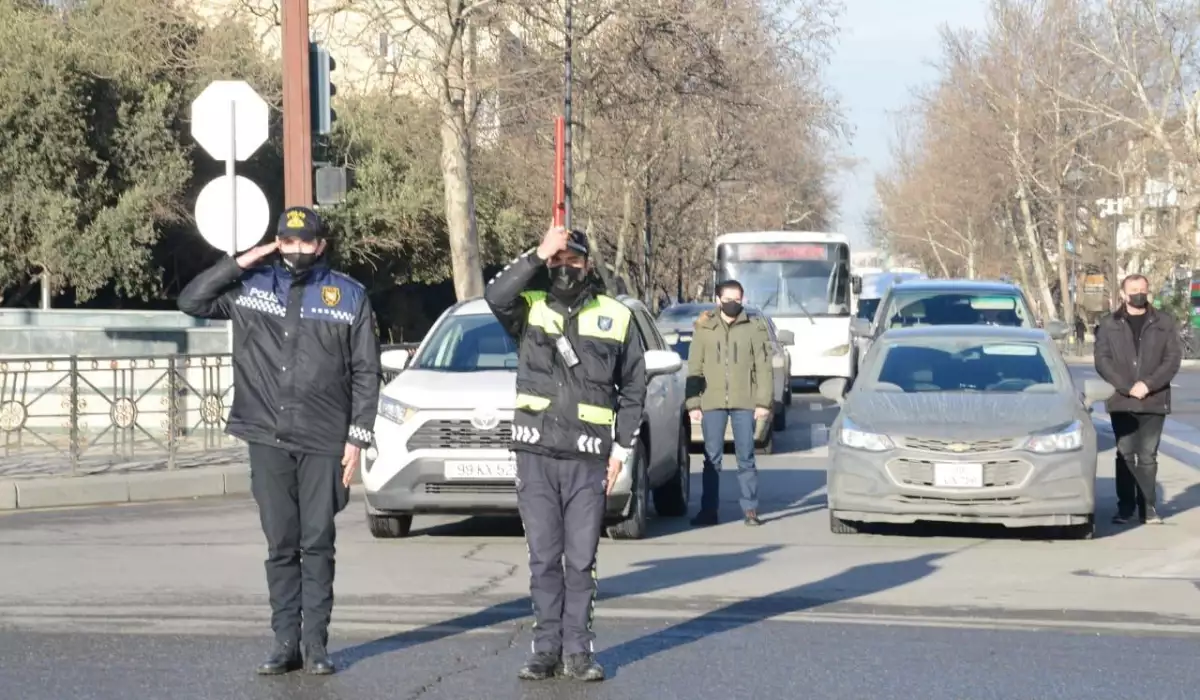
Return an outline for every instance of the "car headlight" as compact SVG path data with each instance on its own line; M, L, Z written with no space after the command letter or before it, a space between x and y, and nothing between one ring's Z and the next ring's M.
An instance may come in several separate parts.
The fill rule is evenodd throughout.
M847 354L850 350L850 344L843 344L830 349L822 353L826 356L842 356Z
M403 424L405 421L410 419L417 413L417 409L390 397L381 396L379 401L378 410L378 415L399 424Z
M1029 451L1042 454L1072 451L1081 449L1083 445L1082 425L1079 421L1075 421L1065 429L1048 434L1030 436L1024 447Z
M841 444L854 449L876 452L889 450L894 448L894 443L885 435L873 433L860 428L845 418L838 438Z

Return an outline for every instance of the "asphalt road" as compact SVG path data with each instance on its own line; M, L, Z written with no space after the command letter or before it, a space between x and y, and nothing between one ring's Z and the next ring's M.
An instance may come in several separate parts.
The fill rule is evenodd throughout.
M903 529L878 535L832 536L824 507L824 449L835 410L819 398L797 394L776 454L760 457L763 528L745 528L737 519L735 475L727 471L722 492L725 524L695 531L679 520L656 520L648 540L601 543L597 649L611 676L605 684L520 683L514 675L529 646L526 553L518 522L504 518L417 519L411 539L382 542L369 537L358 500L339 516L338 585L331 647L342 671L332 678L257 678L252 671L269 644L262 560L265 554L252 501L233 499L22 513L0 516L0 696L27 699L220 698L330 700L370 697L470 699L660 697L693 700L764 697L1002 700L1116 697L1194 698L1200 677L1200 542L1200 452L1165 458L1161 473L1168 524L1157 528L1101 525L1098 539L1086 542L1046 541L1034 534L988 529ZM1100 509L1111 508L1111 455L1101 457ZM1200 377L1181 374L1177 402L1200 400ZM1192 440L1181 420L1178 442Z

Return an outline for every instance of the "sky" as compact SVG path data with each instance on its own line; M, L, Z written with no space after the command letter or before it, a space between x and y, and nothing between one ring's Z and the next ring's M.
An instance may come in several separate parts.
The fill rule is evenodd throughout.
M913 90L934 80L937 72L930 64L939 58L939 28L944 24L957 28L981 29L984 23L986 0L920 0L913 2L898 0L842 0L844 5L834 57L827 71L827 79L841 100L844 116L853 128L852 141L847 153L861 163L838 181L837 192L840 203L839 231L850 235L852 242L863 245L868 243L863 220L875 203L874 176L889 169L889 149L894 130L893 114L911 103Z

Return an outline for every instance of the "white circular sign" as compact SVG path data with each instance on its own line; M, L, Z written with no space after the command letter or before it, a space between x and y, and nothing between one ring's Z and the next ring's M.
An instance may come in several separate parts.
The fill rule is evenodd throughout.
M191 103L191 132L197 143L215 160L228 161L232 144L236 161L245 161L269 138L269 106L246 81L214 81Z
M232 187L228 176L221 176L204 187L197 199L195 216L199 232L211 246L228 253L245 251L259 243L270 224L270 207L265 195L253 181L241 176L235 176L237 190L236 195L237 220L236 225L236 245L234 239L234 207Z

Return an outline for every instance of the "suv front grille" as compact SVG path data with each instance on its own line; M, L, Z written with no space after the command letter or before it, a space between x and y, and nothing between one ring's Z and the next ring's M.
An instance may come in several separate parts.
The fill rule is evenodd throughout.
M968 454L998 452L1013 449L1016 443L1014 438L970 441L961 441L937 439L908 437L903 439L904 447L915 450L938 453Z
M496 427L489 430L481 430L474 427L468 419L457 420L439 419L429 421L422 425L407 442L407 449L411 451L421 449L509 449L511 442L511 421L501 420Z
M983 488L999 488L1016 486L1023 482L1032 468L1030 464L1021 460L984 461L983 466ZM899 484L910 486L934 487L934 467L933 462L901 458L894 460L887 465L887 469Z

